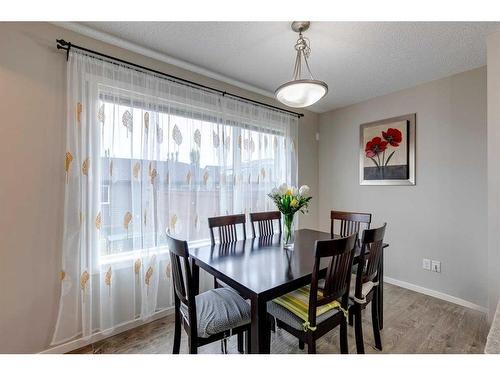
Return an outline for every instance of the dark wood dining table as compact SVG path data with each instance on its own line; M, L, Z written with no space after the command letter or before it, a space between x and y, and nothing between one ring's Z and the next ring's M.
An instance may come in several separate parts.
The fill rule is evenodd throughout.
M294 250L285 250L282 245L281 236L277 234L272 236L247 239L225 244L210 245L197 248L190 251L192 270L195 286L195 293L199 291L199 269L201 268L237 291L245 298L250 300L251 306L251 322L250 349L251 353L269 353L269 328L267 318L267 302L278 297L310 283L314 260L314 249L315 241L320 240L331 239L331 234L319 231L307 229L302 229L295 232ZM379 305L380 327L383 328L383 251L379 273L380 291ZM355 250L355 264L359 261L360 249L358 245ZM322 271L326 272L327 263L322 266ZM384 244L385 249L389 244Z

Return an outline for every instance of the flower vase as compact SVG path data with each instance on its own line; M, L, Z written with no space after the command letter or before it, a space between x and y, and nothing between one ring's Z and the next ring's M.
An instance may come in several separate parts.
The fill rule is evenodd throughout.
M294 230L294 214L283 214L283 227L284 231L283 236L283 245L284 249L289 250L293 250L294 244L295 231Z

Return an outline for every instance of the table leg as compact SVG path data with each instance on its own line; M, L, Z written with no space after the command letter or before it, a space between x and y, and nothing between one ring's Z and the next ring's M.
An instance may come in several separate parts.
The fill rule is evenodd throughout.
M194 260L195 259L191 259L191 267L192 279L194 286L194 291L195 295L198 295L199 293L199 267Z
M251 297L251 333L250 337L251 343L251 354L266 354L270 353L270 336L267 315L267 302L260 298L256 297Z
M382 249L381 254L380 264L379 275L378 299L378 305L379 325L379 329L382 330L383 328L383 293L384 279L383 281L384 275L384 249Z

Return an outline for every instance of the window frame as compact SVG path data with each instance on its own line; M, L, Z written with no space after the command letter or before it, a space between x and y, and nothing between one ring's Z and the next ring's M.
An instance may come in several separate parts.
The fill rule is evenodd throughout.
M98 102L96 108L102 102L111 105L121 105L130 107L135 109L146 110L164 114L168 116L173 115L183 117L190 120L199 120L212 123L221 126L233 128L233 135L231 140L233 149L233 165L229 169L233 177L236 169L241 168L241 153L234 152L238 146L237 141L243 130L253 131L259 134L264 134L281 137L285 139L289 138L288 133L283 129L263 124L255 124L243 118L237 118L234 114L230 115L225 118L220 117L221 108L219 99L218 111L185 103L180 103L174 100L154 96L150 93L147 93L148 89L141 87L144 92L135 91L131 96L133 96L132 100L124 98L118 102L115 100L108 100L109 97L114 98L117 96L112 92L118 92L123 91L130 94L131 90L119 87L115 84L106 83L104 79L100 79L98 83L94 86L98 93ZM124 252L103 255L101 252L101 246L99 243L97 251L97 257L100 265L119 263L124 260L135 259L149 249L147 248L136 249ZM210 244L210 237L202 239L188 241L189 247L199 247ZM150 97L157 103L163 103L158 107L152 108L139 100L142 97ZM110 198L111 194L110 185L102 185L102 177L99 175L99 186L107 186L108 192L108 202L100 202L100 205L106 205L110 206L111 201ZM168 253L168 248L164 245L149 247L159 254ZM105 93L106 89L111 90L109 94ZM109 156L100 155L101 159ZM217 189L222 192L220 185ZM133 98L139 98L135 102ZM99 142L103 142L102 137ZM110 150L105 150L106 154Z

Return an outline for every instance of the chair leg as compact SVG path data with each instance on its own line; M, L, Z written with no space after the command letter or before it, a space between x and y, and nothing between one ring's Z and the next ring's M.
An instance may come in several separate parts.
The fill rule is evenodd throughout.
M197 343L195 337L194 339L190 333L189 335L188 341L189 349L189 354L196 354L198 353L197 349L198 349Z
M241 332L237 334L237 344L238 352L241 354L245 353L244 352L244 341L243 332Z
M354 319L355 332L356 344L357 353L360 354L364 354L364 345L363 338L362 325L361 310L361 306L356 304L355 306Z
M312 338L311 337L308 341L308 354L316 354L316 341Z
M348 354L348 344L347 323L347 319L343 316L340 326L340 346L341 354Z
M354 307L350 307L348 311L349 323L350 326L353 326L354 320L353 322L354 314Z
M176 308L175 311L175 322L174 335L173 350L173 354L179 354L180 350L181 332L182 327L181 326L181 316L180 312L178 308Z
M221 353L224 354L228 354L227 347L227 338L224 338L220 340L221 346Z
M251 352L251 332L249 328L246 332L245 330L246 344L245 353L248 354L252 353Z
M374 293L374 297L372 301L371 300L372 320L373 331L375 342L375 346L378 350L382 351L382 346L380 332L379 320L378 303L378 291L377 289Z
M299 339L299 348L300 350L304 350L305 346L305 345L304 341L303 341Z

